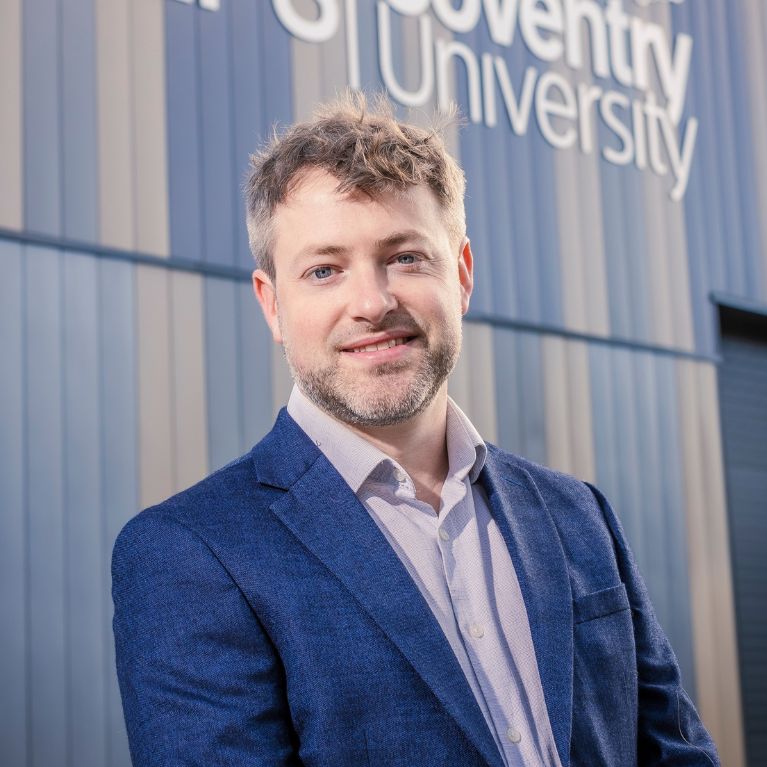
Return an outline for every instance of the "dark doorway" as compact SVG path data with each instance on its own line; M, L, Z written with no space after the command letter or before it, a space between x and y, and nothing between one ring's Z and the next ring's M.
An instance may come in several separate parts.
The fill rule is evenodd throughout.
M722 363L719 369L719 387L730 535L747 761L748 765L767 765L767 603L767 315L720 305Z

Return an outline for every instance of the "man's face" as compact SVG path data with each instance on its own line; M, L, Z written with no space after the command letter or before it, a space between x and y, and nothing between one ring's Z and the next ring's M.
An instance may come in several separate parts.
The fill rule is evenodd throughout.
M381 426L404 422L426 408L443 386L458 357L461 343L461 318L468 308L472 285L472 257L467 239L459 246L450 240L442 212L433 193L425 186L414 187L405 192L372 198L360 193L341 195L335 191L338 181L325 171L309 171L289 197L275 212L273 250L276 278L274 284L260 269L253 273L254 288L276 342L284 344L286 357L298 386L321 408L343 421L358 426Z

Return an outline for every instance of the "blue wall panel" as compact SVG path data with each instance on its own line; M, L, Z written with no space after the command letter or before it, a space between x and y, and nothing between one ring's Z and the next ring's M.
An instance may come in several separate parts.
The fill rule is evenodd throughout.
M0 753L8 767L27 764L28 661L26 616L28 601L26 566L25 470L26 436L23 419L25 394L23 329L24 309L24 277L21 245L0 241L0 357L3 369L0 379L0 506L0 604L3 614L0 625L0 696Z
M96 89L94 0L71 0L61 4L61 114L63 194L62 200L63 220L63 233L70 239L93 242L97 240L98 224L97 154L98 148L96 124Z
M101 260L98 266L100 389L101 510L102 514L100 551L102 579L99 599L102 606L102 614L107 617L100 630L106 650L106 667L108 671L105 694L104 726L106 731L107 763L110 767L130 767L130 763L121 702L114 670L114 650L111 623L112 612L110 566L112 545L120 529L139 509L137 410L137 393L135 295L135 267L126 263Z
M237 285L236 292L237 314L235 319L240 335L238 352L239 366L239 388L241 400L242 438L239 452L244 452L268 432L273 422L273 414L268 406L272 401L272 384L271 365L273 341L252 290L250 284Z
M25 376L27 388L25 427L27 433L26 478L29 592L28 625L29 669L30 767L48 767L59 762L67 750L67 714L68 706L65 563L64 475L62 392L61 295L61 266L59 254L52 250L30 247L25 250L25 299L26 355Z
M102 533L100 388L98 263L92 256L69 253L63 260L63 317L64 495L66 514L65 547L67 618L67 646L69 751L71 764L83 767L100 767L107 763L104 720L107 666L102 626L107 622L102 595L110 573L105 567Z
M230 52L231 46L226 12L194 11L198 21L199 47L198 56L200 96L199 100L202 159L202 175L201 182L204 224L203 259L211 263L235 264L235 251L233 222L234 208L240 209L237 179L233 169L231 82Z
M196 8L178 2L166 2L166 55L169 206L171 254L202 261L205 236L202 200L202 156L198 81L199 60L197 46Z
M237 293L240 286L228 280L207 278L204 288L205 324L205 338L207 369L207 382L209 461L211 470L221 467L239 455L243 444L241 412L240 406L242 395L238 366L239 342L241 331L237 309Z
M25 228L34 232L56 235L61 234L62 224L61 197L61 135L59 77L60 44L58 0L26 0L22 3L23 103L24 161L23 165L24 207Z

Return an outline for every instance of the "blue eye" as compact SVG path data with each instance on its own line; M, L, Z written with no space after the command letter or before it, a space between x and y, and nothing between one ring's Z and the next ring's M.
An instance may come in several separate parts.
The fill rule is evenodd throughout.
M397 262L406 265L411 265L416 263L416 258L415 254L409 253L405 253L397 256Z
M329 266L322 266L312 270L311 275L319 280L323 280L328 278L333 275L333 268Z

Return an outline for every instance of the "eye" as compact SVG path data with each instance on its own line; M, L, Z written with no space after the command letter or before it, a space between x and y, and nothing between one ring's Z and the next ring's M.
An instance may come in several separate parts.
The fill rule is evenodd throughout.
M314 279L320 281L327 279L333 275L335 270L334 267L328 266L320 266L311 270L308 275L309 276Z
M396 262L403 265L414 265L419 260L417 254L413 253L405 253L399 254L396 258Z

